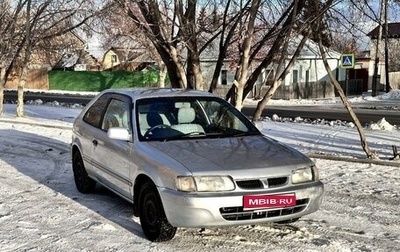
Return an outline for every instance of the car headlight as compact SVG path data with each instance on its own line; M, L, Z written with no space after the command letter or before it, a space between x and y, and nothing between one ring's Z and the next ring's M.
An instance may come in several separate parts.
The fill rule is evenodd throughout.
M297 184L302 183L309 182L313 181L313 171L311 167L306 167L308 168L303 168L297 169L292 171L292 182L293 184Z
M235 189L234 183L231 178L227 176L182 176L176 178L176 184L177 190L181 191L190 192L209 192L230 191Z

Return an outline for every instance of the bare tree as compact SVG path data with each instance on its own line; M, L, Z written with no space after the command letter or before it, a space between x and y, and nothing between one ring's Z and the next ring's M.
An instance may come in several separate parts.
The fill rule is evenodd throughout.
M287 48L290 42L290 38L287 39L282 49L283 53L277 65L278 66L276 70L279 74L280 71L281 73L280 75L276 75L272 85L263 97L258 103L254 114L252 120L256 121L260 119L263 110L266 106L268 102L281 84L283 80L291 70L294 64L305 44L312 32L308 32L305 36L303 36L288 64L284 67L285 61L285 52L287 52ZM281 68L285 69L281 72Z
M301 52L306 42L313 36L317 36L317 33L315 29L315 15L310 15L310 13L317 13L313 4L313 0L306 1L293 1L293 8L290 13L289 17L286 21L284 27L289 27L286 34L280 34L281 39L277 39L274 45L277 48L282 52L280 59L278 60L275 77L271 86L258 104L252 120L255 121L260 119L263 110L278 88L281 84L283 80L289 73L294 64ZM289 33L293 31L296 35L294 36L297 37L302 34L300 41L297 43L295 52L289 56L288 53L287 49L290 42L296 41ZM319 12L325 13L330 7L333 1L327 1L323 6L319 6ZM327 39L326 31L323 32L325 44ZM285 57L291 57L288 63L285 62ZM284 41L283 46L279 45ZM325 22L323 27L326 27Z
M22 13L27 1L20 0L16 3L12 3L11 1L2 1L0 4L0 35L3 37L0 41L0 116L3 112L4 88L5 84L18 60L19 55L23 48L24 42L23 35L23 23L19 22Z
M350 115L358 131L360 137L361 145L364 151L369 159L373 159L378 158L370 149L367 143L365 135L361 124L358 119L357 115L356 115L344 92L329 66L326 54L325 47L323 47L321 34L322 32L322 27L320 26L323 13L318 12L316 16L316 22L317 26L316 27L319 35L317 36L319 48L323 61L324 65L332 84L333 84L339 95L341 100L343 103L346 109Z
M28 71L28 64L32 50L31 31L31 0L27 0L26 8L25 29L25 35L24 56L22 64L23 64L22 70L20 76L20 80L18 84L18 86L17 117L22 117L24 113L23 112L23 90L26 80L27 73Z
M145 36L137 26L133 25L130 17L125 14L123 9L121 9L119 5L114 5L110 10L100 17L100 24L99 31L96 32L103 37L102 45L104 50L113 47L122 47L129 51L132 50L139 49L146 52L145 55L155 62L155 63L159 68L159 76L158 87L165 87L165 83L167 75L167 70L165 64L162 60L156 49L148 37Z
M118 4L124 9L138 29L142 31L153 44L167 68L172 87L205 89L202 76L202 70L200 66L200 56L206 47L214 46L218 43L218 55L216 65L211 83L207 89L211 92L215 91L220 73L228 52L231 56L238 52L237 58L233 60L237 70L234 84L227 97L237 108L241 108L243 100L250 91L263 69L270 64L276 56L277 50L286 36L291 33L290 19L286 17L290 13L296 17L301 13L305 0L296 1L296 10L294 3L290 4L281 14L275 24L262 25L260 21L261 6L275 9L274 4L257 0L241 2L230 0L225 1L223 5L218 6L196 1L188 1L184 3L180 0L173 1L174 5L169 5L165 2L143 1L128 1L118 0ZM261 54L265 55L266 60L257 61ZM266 31L265 35L256 34L256 31ZM208 8L210 11L207 19L204 14ZM272 48L268 53L264 52L266 47ZM205 24L212 25L213 29L208 29ZM199 15L195 15L198 7L200 8Z
M116 0L116 1L131 19L133 24L144 33L153 44L168 70L168 74L173 87L187 88L187 80L184 65L181 60L181 32L174 29L181 28L176 25L177 19L177 15L181 15L183 11L176 9L181 6L177 3L171 6L166 2L153 0L145 1L134 1ZM193 8L192 3L189 6Z
M253 88L256 82L263 70L280 57L280 66L283 62L283 59L287 56L285 50L285 46L281 47L284 43L287 47L288 40L294 30L296 21L299 17L305 5L305 1L299 0L295 0L285 10L271 28L266 31L265 35L260 37L260 39L252 46L252 53L250 57L250 62L254 69L251 73L246 73L248 75L236 74L236 79L240 76L245 83L244 85L240 86L233 85L228 94L227 98L234 96L236 97L232 103L238 108L242 108L242 103L245 98ZM257 119L268 101L280 84L282 80L275 79L274 84L263 100L258 106L253 119ZM267 52L261 53L263 56L262 60L257 61L258 57L263 50ZM241 91L243 95L237 97L236 93L240 93ZM240 58L239 62L243 63L243 58ZM284 72L286 76L288 72L288 68ZM240 100L235 99L240 97ZM241 69L242 65L238 68ZM281 76L283 79L284 75ZM299 45L304 45L304 43Z
M4 88L7 78L12 72L19 73L18 94L17 116L23 116L23 90L25 83L27 74L30 68L33 53L39 54L45 52L44 47L48 50L54 50L54 48L48 48L49 45L58 44L51 42L62 36L68 37L69 33L86 24L89 20L100 12L93 2L81 0L72 1L66 0L48 0L39 2L27 0L25 1L20 1L18 5L8 5L8 12L13 14L6 20L9 24L0 30L2 34L10 38L6 42L2 44L2 52L0 55L4 62L2 68L1 84L0 97L1 101L4 96ZM67 44L69 40L62 40L62 50L68 48ZM4 111L1 104L0 112ZM12 52L5 53L8 49ZM97 0L95 4L101 4Z

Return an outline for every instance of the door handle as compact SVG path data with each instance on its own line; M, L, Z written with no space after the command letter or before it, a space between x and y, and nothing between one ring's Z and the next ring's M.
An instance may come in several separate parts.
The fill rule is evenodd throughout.
M99 145L98 144L98 142L95 138L93 141L92 139L92 144L95 146Z

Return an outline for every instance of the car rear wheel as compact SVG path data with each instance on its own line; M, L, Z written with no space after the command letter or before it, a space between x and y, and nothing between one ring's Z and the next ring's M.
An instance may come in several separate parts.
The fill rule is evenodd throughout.
M85 169L83 161L81 156L79 152L75 152L73 156L73 169L75 184L79 192L84 193L90 193L94 191L95 190L96 182L88 176L86 169Z
M140 211L140 220L143 232L147 238L151 241L158 242L171 240L175 235L177 228L172 226L168 221L165 214L160 197L155 187L151 182L146 182L142 187L140 191L139 197Z

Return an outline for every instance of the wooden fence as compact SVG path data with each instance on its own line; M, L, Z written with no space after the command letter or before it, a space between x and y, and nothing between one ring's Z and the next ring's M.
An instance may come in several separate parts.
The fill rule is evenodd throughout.
M301 99L324 98L330 98L335 96L334 87L330 82L320 81L321 82L299 83L294 83L288 86L282 85L278 88L273 96L273 99ZM252 93L249 94L248 98L261 97L265 95L268 90L269 90L270 86L263 86L260 88L259 86L254 88ZM224 97L230 88L230 86L220 86L216 89L215 93L217 96Z
M31 89L48 90L49 88L48 74L47 69L33 69L28 72L28 74L24 88L25 89ZM17 89L19 80L18 76L14 75L9 78L6 83L5 88L10 89Z

